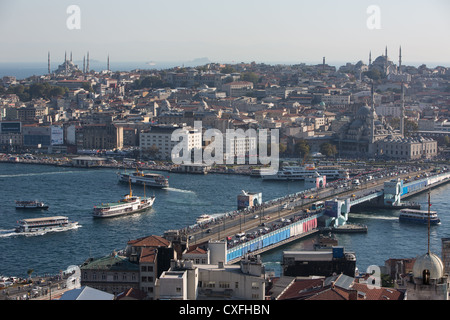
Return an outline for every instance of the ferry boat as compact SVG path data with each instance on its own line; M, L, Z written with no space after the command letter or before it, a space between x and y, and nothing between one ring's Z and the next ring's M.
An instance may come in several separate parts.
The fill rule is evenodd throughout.
M152 173L145 173L136 169L136 172L128 173L118 173L119 182L131 183L134 184L143 185L151 187L160 188L165 188L169 187L169 183L167 178L160 174Z
M42 232L59 231L63 231L72 229L78 227L78 222L69 222L68 217L62 216L56 216L52 217L34 218L20 220L15 230L16 233L30 233L30 234Z
M44 203L45 202L34 200L30 200L28 201L15 201L16 209L35 209L46 210L50 207Z
M206 214L203 214L198 217L197 217L196 221L197 223L201 223L209 221L213 218L212 217Z
M262 175L263 180L303 180L316 174L317 173L321 176L326 176L328 180L343 179L348 179L349 175L347 170L341 168L325 167L317 167L317 168L313 165L306 165L304 166L286 166L282 168L274 175Z
M437 212L433 211L420 210L414 209L401 209L400 212L399 221L415 222L420 223L427 224L428 222L428 217L431 225L440 224L440 220L437 214Z
M140 212L152 207L155 200L155 196L147 197L143 197L133 196L132 191L130 185L130 193L126 195L118 201L119 202L102 204L101 206L95 206L93 212L93 216L96 218L107 218Z
M428 210L406 209L400 210L399 221L403 221L419 223L428 224L433 225L440 224L440 220L438 216L436 211L430 211L431 204L430 201L430 190L428 190Z

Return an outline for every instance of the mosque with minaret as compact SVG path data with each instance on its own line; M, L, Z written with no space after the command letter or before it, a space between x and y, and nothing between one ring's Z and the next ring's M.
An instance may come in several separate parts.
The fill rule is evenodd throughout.
M70 54L70 58L67 57L67 52L65 52L64 62L58 66L56 70L52 72L51 69L51 60L50 51L48 54L48 74L53 74L61 76L70 76L77 73L90 73L90 63L89 52L88 50L87 55L83 56L83 65L81 70L73 61L72 52ZM106 71L110 72L110 67L109 54L107 60L107 69Z
M378 116L375 110L374 85L372 81L370 105L367 103L358 109L350 122L340 128L335 137L335 141L338 146L340 156L346 156L366 158L367 157L377 157L398 160L408 160L429 159L437 156L437 142L431 138L418 136L410 137L405 135L404 83L402 82L401 88L400 125L399 129L395 129L390 126L383 116ZM382 73L389 75L402 75L401 54L401 46L399 57L399 66L397 66L387 57L387 48L386 46L385 55L377 57L372 63L370 52L369 57L369 70L376 69Z

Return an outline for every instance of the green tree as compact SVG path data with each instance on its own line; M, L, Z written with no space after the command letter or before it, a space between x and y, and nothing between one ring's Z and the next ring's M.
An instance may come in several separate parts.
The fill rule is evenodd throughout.
M330 143L326 142L327 143L323 143L320 147L320 152L324 155L328 157L333 157L337 154L337 150L336 146Z
M219 71L223 74L229 74L234 73L236 72L234 68L232 66L228 66L228 65L226 66Z
M255 85L257 84L259 80L259 76L256 74L252 72L249 72L241 74L241 80L246 81L253 82L254 86Z
M31 274L35 271L32 269L28 269L27 272L28 276L30 279L31 281Z
M300 140L296 142L294 146L295 154L300 156L301 157L305 158L309 153L310 151L310 147L308 143L303 139L300 139Z

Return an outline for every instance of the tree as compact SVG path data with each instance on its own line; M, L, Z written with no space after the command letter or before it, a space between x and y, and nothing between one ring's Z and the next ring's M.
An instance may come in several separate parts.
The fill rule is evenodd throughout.
M30 279L31 281L31 274L35 271L33 269L29 269L27 272L28 276Z
M234 68L232 66L228 66L228 65L226 66L219 71L223 74L229 74L234 73L236 72Z
M296 156L297 155L304 158L305 157L309 154L310 150L310 146L309 145L305 140L301 139L300 140L296 142L294 148Z
M252 72L249 72L241 74L241 80L251 82L255 85L257 84L259 80L259 76L256 74Z
M324 155L328 157L333 157L337 154L337 150L336 146L330 143L326 142L327 143L323 143L320 147L320 152Z

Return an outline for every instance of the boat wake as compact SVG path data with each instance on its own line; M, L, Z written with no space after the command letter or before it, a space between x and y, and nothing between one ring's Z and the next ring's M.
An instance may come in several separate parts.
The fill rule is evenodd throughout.
M10 178L19 177L38 176L49 175L60 174L64 174L73 173L76 171L63 171L61 172L51 172L33 173L16 174L6 175L0 175L0 178Z
M61 232L76 229L78 229L82 225L78 225L73 227L67 228L62 228L54 229L46 231L28 232L15 232L15 229L4 230L0 230L0 238L5 238L17 236L27 236L25 237L34 236L38 236L43 235L47 233L57 232Z
M398 220L398 217L390 216L382 216L374 214L373 215L369 214L349 214L349 218L369 219L384 220Z
M185 193L190 193L194 194L195 193L194 191L181 189L169 187L170 188L165 188L165 190L170 191Z

